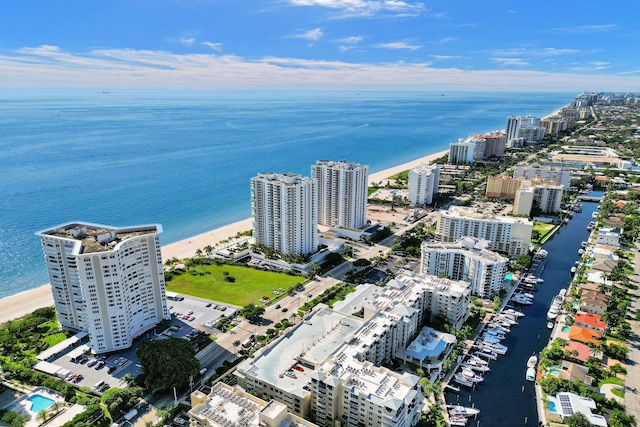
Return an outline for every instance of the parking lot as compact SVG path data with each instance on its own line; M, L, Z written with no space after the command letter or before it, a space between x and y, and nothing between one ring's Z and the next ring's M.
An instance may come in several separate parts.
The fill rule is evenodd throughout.
M154 328L136 339L129 349L118 351L103 355L89 355L89 347L85 343L50 362L70 371L65 380L70 383L88 387L97 392L102 392L111 387L121 387L126 386L122 380L126 374L139 375L141 367L135 353L138 346L146 338L163 339L170 337L194 340L200 331L209 334L215 332L212 328L221 316L233 317L238 312L236 308L191 298L185 297L180 301L168 301L172 315L170 323L162 330Z

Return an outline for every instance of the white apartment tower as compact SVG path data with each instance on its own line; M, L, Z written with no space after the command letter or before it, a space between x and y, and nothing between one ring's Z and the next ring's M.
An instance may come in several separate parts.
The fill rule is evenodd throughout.
M318 199L318 223L330 227L337 227L358 229L366 224L368 180L368 166L342 161L336 162L328 160L319 160L311 168L311 177L316 180Z
M409 201L415 206L429 205L433 203L433 196L437 194L438 190L440 170L439 166L422 164L410 170L408 176L408 185L409 189L408 194Z
M450 143L449 157L448 162L450 164L457 164L472 163L484 157L485 147L486 140L481 136L471 136L467 138L461 138L456 142Z
M541 122L540 119L533 116L510 116L507 121L507 127L506 131L507 135L507 148L521 146L525 143L534 144L539 142L544 138L545 128L541 126Z
M508 259L488 249L490 242L486 240L465 237L454 243L423 242L421 246L421 273L428 275L440 277L445 276L453 280L462 280L470 283L472 293L483 298L489 298L495 295L504 288Z
M536 208L545 213L556 213L560 211L564 189L564 185L559 185L554 181L543 181L538 178L533 180L527 180L523 181L521 187L517 190L513 210L515 214L524 215L530 215L532 209Z
M490 241L490 250L505 253L510 256L516 256L528 253L531 242L531 234L533 227L533 223L523 218L518 218L488 215L478 212L474 209L455 206L445 211L439 212L436 227L436 237L442 242L453 242L467 236Z
M103 353L130 347L134 339L153 327L163 319L171 319L166 304L166 294L163 267L158 236L162 229L160 225L152 225L121 228L87 223L73 222L36 233L41 239L59 323L63 329L88 333L92 350L96 353Z
M513 172L513 178L522 177L527 180L538 178L545 181L555 181L559 184L564 185L565 192L570 188L571 184L572 173L570 169L566 169L555 167L536 165L519 165L514 167Z
M258 244L262 244L283 254L301 254L305 255L315 253L318 248L318 217L316 185L314 180L297 174L287 174L261 173L256 177L251 179L252 197L253 236Z

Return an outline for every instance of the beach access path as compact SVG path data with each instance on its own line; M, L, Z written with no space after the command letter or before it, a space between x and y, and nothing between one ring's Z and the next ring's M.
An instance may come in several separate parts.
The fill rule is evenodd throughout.
M163 260L174 258L182 259L195 256L197 250L210 245L214 246L219 242L235 235L252 229L252 219L248 218L177 242L166 245L161 248ZM0 299L0 324L32 312L36 309L54 305L50 285L46 284L35 289ZM396 174L423 164L429 163L447 154L450 150L445 150L410 161L369 175L368 180L369 185L374 182L379 182Z

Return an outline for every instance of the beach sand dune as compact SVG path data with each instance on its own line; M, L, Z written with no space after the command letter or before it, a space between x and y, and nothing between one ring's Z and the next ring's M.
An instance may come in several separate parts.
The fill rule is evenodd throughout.
M180 259L193 257L198 249L202 249L209 245L214 246L219 242L242 232L252 229L252 219L248 218L177 242L162 246L162 256L164 260L174 257ZM32 290L0 299L0 323L23 316L39 308L54 305L50 285L47 284ZM447 154L448 149L416 160L371 174L368 178L369 184L382 181L391 176L424 163L428 163Z

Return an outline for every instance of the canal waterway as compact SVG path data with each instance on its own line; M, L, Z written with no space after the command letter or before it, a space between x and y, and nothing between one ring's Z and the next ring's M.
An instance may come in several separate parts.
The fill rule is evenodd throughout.
M547 327L546 314L555 295L563 288L568 288L572 280L570 269L580 257L578 253L582 241L588 240L589 232L586 228L593 219L591 214L597 210L597 203L582 202L583 208L582 213L574 213L573 218L550 238L542 247L549 252L547 258L541 262L533 273L545 281L538 286L533 304L529 306L513 306L525 314L501 343L508 347L507 354L490 363L491 372L484 375L484 381L471 390L460 386L460 392L446 392L445 397L448 404L458 404L477 407L481 412L477 417L468 421L467 426L503 426L508 427L525 425L538 426L539 422L536 406L534 383L525 380L526 362L532 354L538 355L548 342L551 332ZM597 197L602 193L591 193Z

